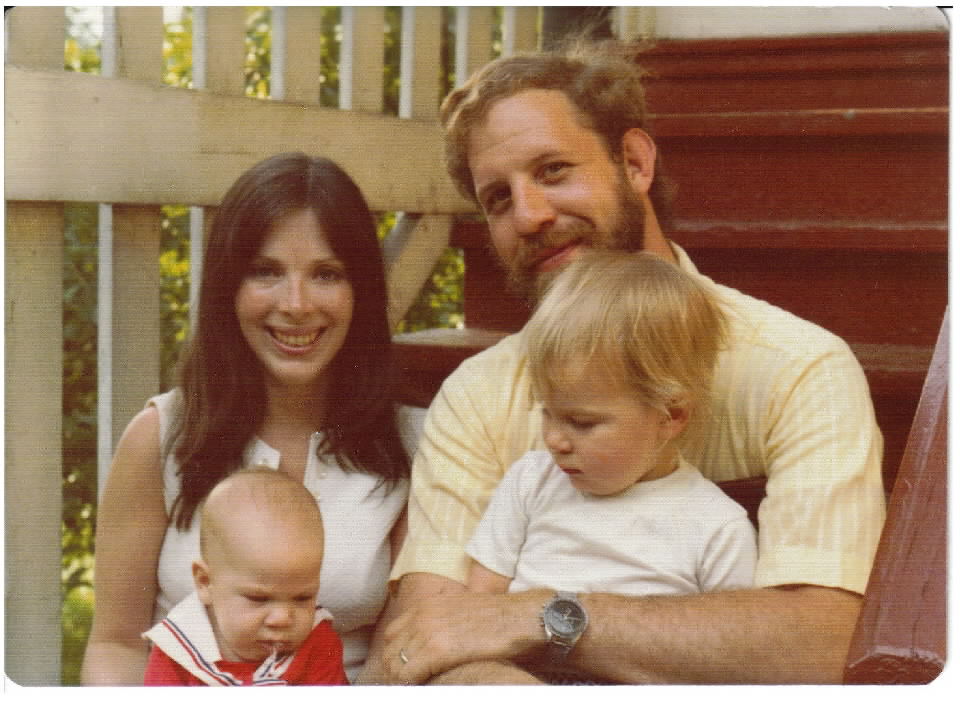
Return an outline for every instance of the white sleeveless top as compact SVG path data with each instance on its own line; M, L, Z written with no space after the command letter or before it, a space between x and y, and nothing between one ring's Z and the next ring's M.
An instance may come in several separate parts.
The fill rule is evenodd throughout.
M318 459L316 450L324 436L316 432L311 438L304 484L315 497L322 513L325 529L324 557L318 603L333 614L334 626L344 643L344 666L349 678L354 679L364 663L373 628L386 600L391 557L389 534L406 503L409 486L405 479L391 492L383 486L376 488L378 477L358 472L346 472L331 458ZM199 521L197 513L188 531L180 532L171 521L164 539L158 565L158 590L154 612L154 622L161 620L169 610L193 591L191 565L199 556ZM161 448L165 448L180 394L175 390L152 398L147 402L159 410ZM280 453L255 437L244 453L244 466L279 467ZM402 408L399 414L401 436L412 457L422 419L422 409ZM168 517L180 489L177 464L172 452L164 459L164 493Z

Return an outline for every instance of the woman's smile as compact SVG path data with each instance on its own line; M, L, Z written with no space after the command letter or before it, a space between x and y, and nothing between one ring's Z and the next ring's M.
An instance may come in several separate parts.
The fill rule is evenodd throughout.
M272 381L285 387L312 386L324 380L332 362L345 342L353 317L353 289L344 265L336 256L311 210L303 209L278 220L265 239L260 250L250 263L249 270L236 294L235 311L243 337Z

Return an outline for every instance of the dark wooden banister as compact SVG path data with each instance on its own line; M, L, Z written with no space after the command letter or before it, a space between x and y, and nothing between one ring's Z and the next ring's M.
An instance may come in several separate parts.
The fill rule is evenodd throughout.
M946 663L946 537L947 495L946 491L949 333L948 319L945 315L890 501L887 520L881 538L859 621L850 649L844 682L877 684L898 683L927 684L939 675Z

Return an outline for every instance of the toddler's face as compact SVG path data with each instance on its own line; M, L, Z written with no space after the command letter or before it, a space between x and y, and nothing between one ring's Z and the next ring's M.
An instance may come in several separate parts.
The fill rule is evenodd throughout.
M624 386L611 382L600 365L593 363L585 367L575 368L561 375L557 388L545 394L543 401L543 438L556 463L578 490L600 496L617 494L637 482L658 479L671 473L676 466L674 452L665 448L666 442L676 434L677 423L650 406L637 400L636 395Z
M206 570L204 562L198 565L197 584L200 599L207 606L222 658L231 661L261 662L275 650L285 654L296 650L312 631L319 583L320 559L308 555L296 555L280 547L280 554L267 557L244 556L238 559L220 559Z

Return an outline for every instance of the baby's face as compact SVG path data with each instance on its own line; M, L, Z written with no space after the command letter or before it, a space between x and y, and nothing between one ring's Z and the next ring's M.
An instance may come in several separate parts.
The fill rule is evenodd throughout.
M207 606L222 658L231 661L260 662L276 650L286 654L297 649L309 635L313 626L320 572L321 556L292 554L282 546L277 546L276 554L268 556L247 556L229 559L222 557L210 563L207 580L199 575L197 582L200 599Z

